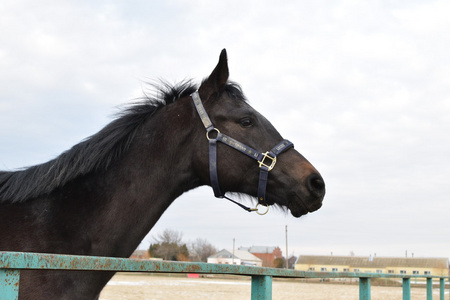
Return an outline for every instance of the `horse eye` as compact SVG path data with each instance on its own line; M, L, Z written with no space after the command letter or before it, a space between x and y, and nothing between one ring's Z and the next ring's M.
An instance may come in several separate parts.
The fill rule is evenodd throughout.
M240 125L243 127L251 127L253 124L250 118L245 118L240 121Z

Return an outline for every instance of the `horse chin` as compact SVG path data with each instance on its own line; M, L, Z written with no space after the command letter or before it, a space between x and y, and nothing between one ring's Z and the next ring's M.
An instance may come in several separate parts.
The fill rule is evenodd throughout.
M293 216L297 218L298 218L304 215L308 214L308 210L305 209L301 207L296 206L294 207L293 205L289 205L288 207L292 215Z
M311 211L300 201L289 201L288 205L287 206L291 213L294 217L298 218L309 213Z

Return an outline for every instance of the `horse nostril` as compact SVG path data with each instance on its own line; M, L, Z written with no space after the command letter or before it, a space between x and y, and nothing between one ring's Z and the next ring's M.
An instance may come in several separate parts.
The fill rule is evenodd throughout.
M323 198L325 194L325 184L322 178L319 174L314 173L308 177L306 182L308 190L314 195L319 198Z

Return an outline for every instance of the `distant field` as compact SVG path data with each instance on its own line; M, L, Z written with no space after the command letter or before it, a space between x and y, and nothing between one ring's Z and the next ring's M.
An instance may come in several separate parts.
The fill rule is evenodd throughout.
M187 276L158 276L150 274L128 274L120 273L113 277L100 295L100 300L123 300L128 299L139 300L156 299L171 300L218 299L249 300L251 296L251 285L250 278L230 278L219 275L211 278L187 278ZM289 280L273 280L273 300L280 300L307 299L316 300L351 299L359 300L359 285L343 284L311 283ZM393 287L371 286L372 300L402 299L402 287ZM411 288L411 300L426 299L426 288ZM439 291L435 289L433 297L437 300ZM447 293L446 300L448 297L448 289Z

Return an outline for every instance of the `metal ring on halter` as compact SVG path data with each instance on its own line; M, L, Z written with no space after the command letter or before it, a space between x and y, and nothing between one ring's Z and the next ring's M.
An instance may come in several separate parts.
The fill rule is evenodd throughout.
M265 205L258 203L255 208L256 213L259 215L264 215L268 213L269 209L269 205ZM258 206L261 206L259 205L264 206L266 207L266 211L262 213L260 211L259 213Z
M220 131L216 128L212 128L211 130L206 132L206 136L208 140L214 140L218 137L216 136L216 138L210 138L209 135L210 132L215 131L216 131L218 136L220 133Z

